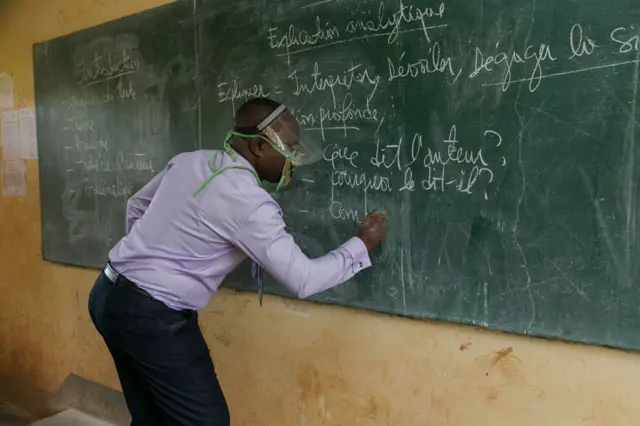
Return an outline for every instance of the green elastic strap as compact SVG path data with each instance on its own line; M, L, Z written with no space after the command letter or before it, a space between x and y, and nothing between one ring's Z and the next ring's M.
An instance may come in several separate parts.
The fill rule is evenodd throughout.
M268 138L262 135L252 134L246 134L234 132L230 132L230 135L233 135L245 138L256 139L262 139L269 143L275 150L286 158L292 158L296 156L296 152L290 153L288 154L283 151L272 141Z
M272 194L273 195L277 193L278 191L282 186L285 179L284 172L279 181L276 188Z
M234 132L230 132L230 135L235 135L240 137L256 139L262 139L269 143L276 151L288 159L295 157L296 152L290 153L288 154L283 151L274 143L268 138L262 135L258 135L246 134ZM285 179L284 173L279 181L277 186L272 195L276 194L282 186Z
M238 165L227 166L220 169L216 169L215 164L219 151L210 157L209 162L209 166L212 172L212 173L198 188L193 194L194 197L198 195L215 177L226 170L231 169L243 169L248 171L252 173L256 179L259 186L262 187L262 184L256 172L252 169L246 166ZM229 154L234 162L236 161L236 156L235 152L230 145L229 142L230 137L234 134L234 132L230 132L224 142L224 147L225 151Z

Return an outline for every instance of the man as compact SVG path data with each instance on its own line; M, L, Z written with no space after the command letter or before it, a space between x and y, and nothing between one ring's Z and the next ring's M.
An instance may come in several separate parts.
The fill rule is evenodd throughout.
M236 113L234 130L228 134L222 151L199 151L181 154L171 160L166 168L130 199L127 205L126 235L110 252L109 261L97 279L89 299L91 318L112 354L134 426L185 425L230 425L229 412L217 379L207 346L198 326L196 311L205 306L228 274L249 255L259 270L263 267L293 294L304 298L338 285L370 265L368 252L379 245L386 226L385 214L373 211L357 230L356 236L323 257L312 260L305 256L287 232L279 206L261 186L262 180L277 183L279 188L288 184L293 166L305 163L306 152L299 139L299 127L286 107L270 100L261 98L247 101Z

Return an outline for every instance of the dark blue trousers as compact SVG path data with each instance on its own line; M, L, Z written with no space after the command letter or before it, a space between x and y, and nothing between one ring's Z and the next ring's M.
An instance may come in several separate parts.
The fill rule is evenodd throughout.
M207 345L198 326L197 313L192 311L175 311L160 302L116 285L101 272L95 283L89 298L89 310L92 321L103 338L114 360L127 405L132 417L132 426L205 426L230 426L230 419L228 408L217 378Z

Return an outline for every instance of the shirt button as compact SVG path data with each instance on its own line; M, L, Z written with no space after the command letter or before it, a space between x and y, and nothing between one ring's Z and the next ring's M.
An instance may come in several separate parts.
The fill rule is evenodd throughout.
M361 262L359 262L357 266L358 266L358 269L361 269L363 267L363 263Z

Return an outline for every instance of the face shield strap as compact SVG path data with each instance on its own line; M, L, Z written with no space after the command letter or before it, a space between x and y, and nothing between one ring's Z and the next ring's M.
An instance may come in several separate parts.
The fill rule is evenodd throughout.
M246 137L252 137L265 135L264 139L268 141L279 153L288 158L295 156L295 153L288 153L285 144L280 139L277 133L274 129L269 127L272 123L278 119L287 109L284 104L281 104L258 124L254 126L233 127L237 136Z
M280 115L286 111L286 107L284 104L280 104L277 108L262 121L255 127L261 132L269 125L277 119Z
M286 111L286 108L284 104L281 104L270 114L263 120L258 124L254 126L235 126L233 130L237 133L247 135L252 135L263 132L265 128L275 121L280 115Z
M262 139L267 142L271 146L280 154L287 158L295 157L295 153L288 153L284 151L282 147L279 147L277 142L273 141L268 137L256 131L253 132L249 131L248 132L245 130L249 130L252 128L234 128L234 131L230 131L230 135L248 139ZM239 130L243 130L245 132L240 132Z

